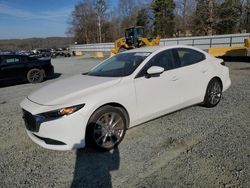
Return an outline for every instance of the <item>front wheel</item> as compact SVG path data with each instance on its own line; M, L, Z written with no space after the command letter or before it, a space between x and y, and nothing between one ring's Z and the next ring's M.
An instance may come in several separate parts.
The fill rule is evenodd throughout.
M123 139L125 135L127 127L127 123L125 115L123 109L110 106L104 106L97 110L91 117L87 126L86 139L87 144L91 144L95 146L97 149L107 151L112 149L118 145Z
M36 68L29 70L27 74L27 78L28 82L33 83L39 83L43 81L44 79L44 71Z
M222 85L220 81L218 79L214 78L208 83L208 84L205 96L204 101L203 103L205 107L210 107L208 108L216 106L220 101L222 94Z

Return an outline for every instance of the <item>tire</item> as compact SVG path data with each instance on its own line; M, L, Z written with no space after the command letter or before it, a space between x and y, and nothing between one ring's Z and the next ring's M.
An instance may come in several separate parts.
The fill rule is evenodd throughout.
M215 78L213 78L208 84L206 91L205 98L204 96L203 106L208 107L208 108L215 107L220 101L222 94L222 85L219 79Z
M29 70L27 74L27 78L28 82L33 83L39 83L43 81L44 79L45 74L44 76L44 70L40 70L40 69L35 68L30 70Z
M86 134L86 144L89 145L93 146L97 149L103 151L108 151L118 146L123 139L125 135L127 128L128 123L125 112L123 109L110 106L104 106L100 108L95 112L94 113L89 120L87 127Z

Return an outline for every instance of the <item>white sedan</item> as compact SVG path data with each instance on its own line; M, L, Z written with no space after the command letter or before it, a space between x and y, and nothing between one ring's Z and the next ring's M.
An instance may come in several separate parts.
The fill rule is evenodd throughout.
M87 73L74 76L70 78L60 80L54 83L48 85L27 96L20 104L23 110L23 118L25 122L27 134L36 143L47 149L66 150L83 147L87 144L102 150L110 150L119 144L123 139L127 129L134 126L163 115L191 105L202 104L207 107L214 107L219 103L223 92L232 84L229 75L229 70L222 60L211 56L205 52L196 48L185 46L170 46L168 47L150 47L131 50L121 53L106 60Z

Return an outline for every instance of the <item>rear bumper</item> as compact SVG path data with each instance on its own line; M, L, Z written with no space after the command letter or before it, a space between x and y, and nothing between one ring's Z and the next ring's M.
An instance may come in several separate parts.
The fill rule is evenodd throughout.
M222 73L223 77L222 75L223 88L223 92L227 90L231 85L231 81L229 73L229 71L228 67L222 67L224 68L223 71L223 75Z
M47 68L45 71L45 73L46 77L50 76L54 74L54 67L52 64L51 67Z

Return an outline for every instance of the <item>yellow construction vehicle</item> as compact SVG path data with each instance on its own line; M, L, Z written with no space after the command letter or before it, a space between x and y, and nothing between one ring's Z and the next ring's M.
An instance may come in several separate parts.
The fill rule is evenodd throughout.
M158 36L154 38L149 38L145 37L144 32L144 28L140 26L134 26L136 27L127 28L125 31L125 37L120 38L115 41L115 46L111 51L112 55L113 55L126 50L137 48L145 46L152 46L159 45L160 41L160 37Z

